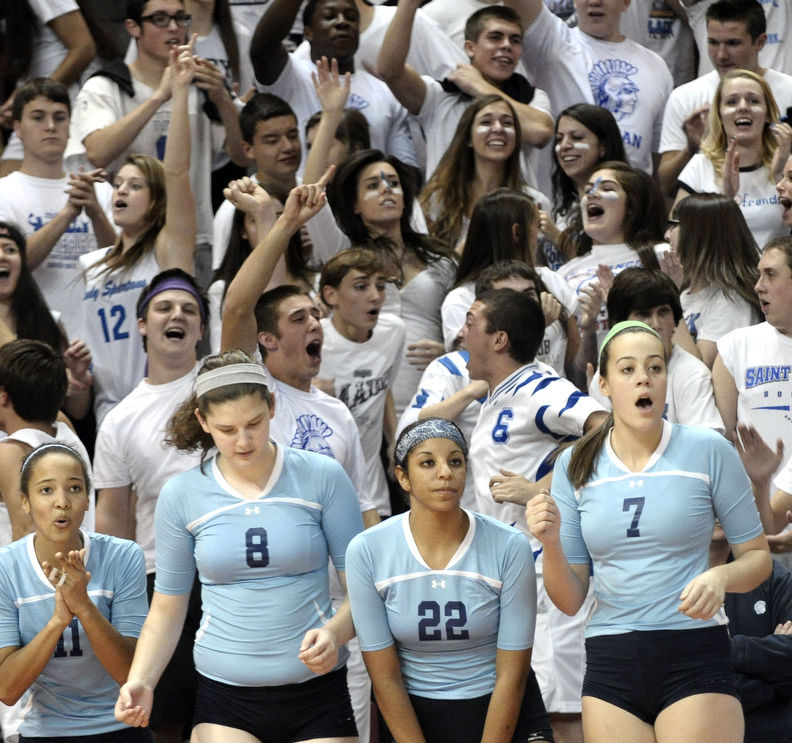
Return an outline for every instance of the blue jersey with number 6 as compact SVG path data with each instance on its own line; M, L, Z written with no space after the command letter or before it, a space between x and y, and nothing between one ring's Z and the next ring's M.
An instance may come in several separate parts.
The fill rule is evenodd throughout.
M323 625L332 615L328 583L328 554L338 571L343 571L345 550L352 537L362 529L362 519L355 490L340 464L325 455L277 446L275 464L270 480L257 498L245 498L228 483L218 469L215 459L172 478L163 486L155 509L156 591L167 594L189 593L196 567L202 586L203 619L194 644L195 668L205 676L224 683L241 686L262 686L299 683L316 675L298 659L299 646L306 631ZM339 667L346 661L346 653L339 653Z
M733 447L720 434L708 429L663 422L663 432L659 446L640 472L631 472L613 452L609 435L597 460L592 478L580 490L574 490L567 475L571 449L564 451L555 465L551 490L560 510L562 546L569 563L592 563L596 606L586 629L586 637L640 630L688 629L727 623L722 610L712 619L704 621L687 617L678 610L681 591L692 579L709 568L709 549L716 517L720 521L729 542L737 545L761 535L762 529L748 477Z
M20 732L26 737L78 736L101 734L125 727L114 718L114 705L118 695L118 685L95 655L89 639L78 619L74 618L62 634L49 661L22 698L20 709ZM148 608L144 560L141 548L133 542L105 535L83 532L86 570L92 574L87 587L88 596L102 614L122 636L138 638ZM28 645L54 615L55 589L45 575L35 554L34 535L30 534L0 550L0 647Z
M347 582L353 617L362 652L396 645L405 686L409 693L436 699L471 699L491 693L494 689L496 649L521 650L532 647L536 607L536 582L530 543L523 533L483 515L468 511L469 529L460 547L444 569L432 570L421 555L409 528L409 514L399 515L356 536L347 550Z

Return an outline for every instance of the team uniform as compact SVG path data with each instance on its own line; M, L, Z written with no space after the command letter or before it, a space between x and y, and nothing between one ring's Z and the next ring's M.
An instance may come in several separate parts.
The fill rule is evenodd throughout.
M738 392L737 405L737 420L741 423L755 426L764 440L771 444L779 438L783 439L785 452L792 452L792 383L790 377L792 366L792 338L782 334L766 321L758 325L737 329L726 335L718 342L718 351L725 368L731 375Z
M349 340L338 332L328 317L321 320L323 330L322 361L319 377L334 378L334 394L350 411L357 425L364 456L364 464L367 477L367 490L381 515L390 515L391 509L388 485L380 455L382 442L384 413L387 394L393 384L397 367L403 352L405 332L403 323L396 315L381 312L369 338L361 343Z
M409 514L402 514L361 533L351 542L347 554L347 580L354 621L362 651L374 651L396 645L406 691L414 697L438 700L474 700L492 693L495 682L496 649L523 650L532 647L534 626L535 580L530 543L520 532L480 514L466 511L470 523L465 537L445 569L431 569L420 554L409 526Z
M352 537L363 528L354 488L339 465L327 458L277 445L275 464L269 482L256 499L242 497L223 477L214 458L205 465L175 476L163 487L156 509L157 568L156 591L166 594L186 594L191 588L196 568L202 585L203 618L194 649L196 668L204 677L233 686L254 687L301 683L315 676L297 657L301 640L307 630L321 626L332 616L327 569L329 556L338 570L343 572L345 550ZM342 649L336 669L343 666L347 652Z
M563 451L554 468L552 493L561 514L561 545L570 564L593 564L594 609L585 630L587 667L582 695L597 697L620 707L651 724L662 709L688 695L706 692L736 695L723 609L709 620L693 619L679 611L679 595L686 584L709 568L709 549L716 517L731 543L740 544L760 536L762 530L748 478L734 449L721 435L707 429L664 423L660 444L640 472L632 472L618 459L607 437L588 482L581 489L573 489L567 474L571 450Z
M98 248L91 220L82 210L66 229L42 263L33 270L33 276L51 310L59 311L69 337L76 337L73 312L82 298L82 281L80 273L79 257ZM68 178L40 178L16 171L0 179L0 220L11 222L18 226L27 238L50 222L65 205L69 197L65 192L68 186ZM110 184L103 182L94 184L97 200L108 218L112 220L112 200L113 190Z
M663 417L671 423L677 423L707 427L724 434L725 430L722 419L715 402L710 370L702 361L678 345L674 345L667 363L667 390ZM611 409L610 399L601 394L599 387L600 371L596 371L589 384L589 395L607 409Z
M93 360L94 407L98 426L110 409L132 391L145 375L146 355L137 327L136 316L136 305L142 289L161 271L154 250L149 251L135 264L126 271L102 272L105 263L95 266L111 248L104 248L79 257L84 277L82 300L76 311L80 316L81 336L91 351Z
M51 658L39 676L21 698L20 733L26 737L47 737L70 736L75 740L91 740L87 736L126 730L124 725L115 720L113 709L118 695L118 685L94 654L90 641L76 616L66 629ZM86 551L85 567L92 575L87 587L88 595L102 614L122 636L138 638L147 610L145 576L142 551L134 543L106 535L82 532ZM0 647L27 645L47 625L54 612L55 589L45 575L35 554L34 535L31 534L0 550ZM135 740L150 740L148 731L140 731L142 735Z
M783 211L768 166L760 164L740 168L739 189L734 197L757 244L761 250L768 241L777 235L788 233L782 217ZM704 155L700 153L693 156L681 172L677 183L678 187L688 193L722 193L722 182L712 162Z

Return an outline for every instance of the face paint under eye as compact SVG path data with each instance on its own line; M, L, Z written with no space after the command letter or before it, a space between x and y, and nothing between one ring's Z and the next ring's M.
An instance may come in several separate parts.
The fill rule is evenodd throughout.
M598 194L602 199L611 201L615 201L620 198L619 194L615 191L603 191Z
M765 109L763 105L756 104L752 104L750 107L750 111L754 113L765 113Z

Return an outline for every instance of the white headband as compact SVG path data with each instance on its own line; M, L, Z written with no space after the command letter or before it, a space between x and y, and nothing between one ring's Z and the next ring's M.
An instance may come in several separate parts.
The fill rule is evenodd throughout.
M247 362L249 363L238 363L216 368L198 375L194 383L194 394L199 398L208 392L218 388L236 384L254 384L267 387L268 377L262 365L257 363Z

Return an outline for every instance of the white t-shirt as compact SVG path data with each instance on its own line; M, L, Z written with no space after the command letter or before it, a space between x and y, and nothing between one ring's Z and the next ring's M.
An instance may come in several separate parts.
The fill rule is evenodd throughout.
M391 515L389 491L380 455L386 397L393 384L399 361L403 353L405 332L402 320L391 313L381 313L369 339L360 344L342 336L333 325L330 318L323 318L321 322L324 334L320 378L334 378L334 393L349 409L357 425L365 459L368 489L380 514Z
M740 169L740 183L737 195L740 209L760 251L772 237L789 233L782 219L783 211L779 203L775 183L770 180L768 167L764 165L756 167ZM713 164L705 155L700 153L693 156L679 175L678 183L680 187L689 192L704 193L709 192L722 193L722 185L716 174Z
M570 105L581 102L596 103L611 111L621 131L627 156L631 164L652 173L652 153L658 151L663 108L673 86L671 74L660 56L629 39L618 42L601 41L584 33L577 28L572 29L543 6L537 18L524 33L523 59L531 81L549 94L555 116Z
M712 71L674 89L668 99L663 116L660 146L660 153L685 150L688 146L683 126L686 119L698 108L713 101L721 78L716 70ZM792 106L792 76L769 68L765 70L764 78L771 89L782 115L788 106Z
M721 433L725 433L725 428L715 403L710 371L702 361L677 345L674 344L667 368L667 389L664 416L669 422L686 424L711 428ZM610 399L601 394L599 387L599 372L596 371L589 385L589 395L607 409L611 409Z
M614 275L629 267L642 265L638 253L627 245L622 243L611 245L594 245L591 251L582 256L573 259L559 268L557 273L567 281L576 295L580 295L582 289L591 283L598 280L596 274L597 268L601 263L609 266ZM597 346L601 343L608 331L607 310L604 301L597 322ZM667 243L660 243L653 248L659 260L670 247Z
M147 358L137 326L136 307L142 289L161 271L153 250L146 253L142 259L125 272L100 273L105 264L90 269L111 248L103 248L80 257L80 267L84 272L81 303L75 308L75 315L79 316L81 324L79 334L91 351L93 359L93 371L94 407L98 426L111 408L131 392L145 375Z
M76 170L78 165L88 163L83 142L89 134L115 123L152 97L154 89L133 78L135 96L130 98L114 81L98 75L89 79L79 92L73 109L70 126L70 137L66 152L66 160L70 170ZM221 151L225 138L224 128L219 124L211 122L202 110L203 98L195 86L190 86L188 103L191 142L190 180L196 204L197 230L196 243L210 243L212 236L212 216L210 175L215 154ZM106 168L112 177L119 170L128 154L135 153L144 154L163 159L172 103L169 99L152 116L126 150Z
M631 2L622 14L620 29L624 35L658 54L663 58L672 74L675 85L680 85L694 78L696 74L693 51L694 47L693 35L688 25L672 11L667 2Z
M155 568L154 511L161 488L171 477L194 467L200 463L200 452L185 452L165 443L166 428L177 407L191 396L194 380L198 368L197 364L188 374L165 384L153 385L144 379L106 415L98 431L94 459L94 485L97 490L132 486L136 494L135 516L135 540L143 548L147 573L153 573Z
M308 393L275 379L265 367L268 377L267 383L275 398L275 414L270 423L270 437L280 445L316 452L336 459L343 467L355 487L361 511L375 509L364 469L365 461L357 426L348 408L339 400L326 394L312 386Z
M703 340L715 342L732 330L757 323L761 320L753 307L741 297L735 294L728 296L719 288L714 285L693 293L688 289L682 292L680 298L685 321L691 335L696 341Z
M767 40L764 47L759 53L759 64L764 67L771 67L792 75L792 45L788 44L792 22L792 7L787 0L759 0L762 4L766 16L767 26ZM699 75L712 71L713 67L708 55L707 33L705 13L714 0L704 0L686 8L689 22L700 53Z
M782 438L785 452L792 452L792 417L789 413L792 401L792 338L781 333L768 323L764 322L754 326L736 329L723 337L717 344L720 356L725 367L732 377L738 392L737 417L738 422L754 426L769 445L774 446L777 439Z
M364 70L358 69L351 75L351 90L346 107L360 110L369 122L372 147L393 155L409 164L417 166L414 146L407 122L407 112L397 101L386 84ZM288 55L286 63L275 83L267 85L256 83L259 90L277 95L289 103L298 119L299 131L304 155L307 151L304 139L306 121L314 114L321 111L322 107L314 88L311 75L315 68L314 64Z
M82 282L79 256L97 249L96 239L91 221L83 211L76 217L53 247L46 259L33 271L33 275L50 308L61 313L61 319L70 338L79 330L79 325L75 323L74 309L82 299ZM35 177L16 171L0 179L0 219L15 223L27 238L51 221L67 202L68 197L65 191L68 181L66 177L54 179ZM99 204L108 217L112 221L112 200L113 190L109 183L96 183L95 190Z

